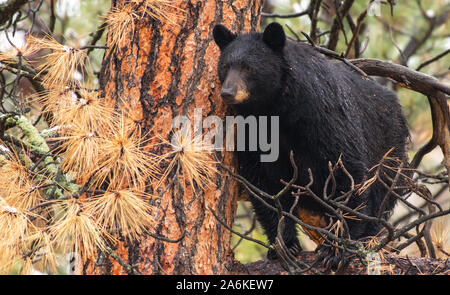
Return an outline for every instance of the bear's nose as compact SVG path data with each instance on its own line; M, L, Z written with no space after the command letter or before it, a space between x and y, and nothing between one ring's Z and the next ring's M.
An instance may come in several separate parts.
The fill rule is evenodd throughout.
M229 103L233 102L236 95L236 89L234 88L222 88L221 93L221 95L224 100L224 101Z

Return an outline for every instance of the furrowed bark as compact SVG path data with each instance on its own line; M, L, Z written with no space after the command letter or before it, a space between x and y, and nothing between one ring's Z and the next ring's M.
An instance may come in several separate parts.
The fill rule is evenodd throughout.
M134 31L128 32L129 41L114 52L108 50L105 54L100 82L106 97L114 102L119 110L125 103L132 111L133 119L141 125L144 134L149 131L149 137L161 135L167 139L171 129L172 119L178 115L192 116L194 108L202 108L203 116L211 115L224 116L227 111L219 96L220 89L217 76L217 65L219 50L211 37L214 25L222 23L236 32L256 31L259 26L259 18L262 0L215 0L199 1L173 0L173 6L184 10L184 15L176 20L177 24L152 19L148 16L136 19ZM127 268L122 266L125 262L143 274L225 274L235 262L230 246L231 233L220 224L207 208L212 208L222 221L232 226L236 209L237 185L224 171L215 177L215 185L203 191L198 188L194 194L190 185L184 185L172 172L160 187L156 189L156 183L151 183L149 191L155 196L164 191L169 183L173 182L159 201L152 204L157 210L157 225L151 232L174 241L182 237L179 242L173 243L147 236L142 237L138 242L120 242L113 250L120 258L121 264L110 255L96 261L87 262L82 269L84 274L127 274ZM217 154L226 166L233 166L235 161L232 153L225 152ZM125 6L125 0L112 1L113 7L119 8ZM160 154L168 151L161 147L152 151ZM111 42L109 31L107 41Z

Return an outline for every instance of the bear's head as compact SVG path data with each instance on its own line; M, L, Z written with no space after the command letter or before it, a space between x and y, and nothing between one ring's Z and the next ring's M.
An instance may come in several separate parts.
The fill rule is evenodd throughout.
M274 103L281 91L285 64L283 56L283 51L286 41L286 36L281 25L277 23L270 23L263 33L255 33L236 35L222 25L215 25L213 32L214 40L219 47L221 52L218 67L219 80L222 86L221 95L226 104L249 104L256 103L261 104Z

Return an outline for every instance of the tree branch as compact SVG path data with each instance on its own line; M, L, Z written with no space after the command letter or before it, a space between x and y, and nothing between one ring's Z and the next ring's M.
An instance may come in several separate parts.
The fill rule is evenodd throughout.
M417 257L405 257L394 254L374 255L371 261L366 261L355 258L351 259L350 263L338 274L353 275L382 274L410 275L427 274L431 275L442 274L448 274L450 267L450 260L446 260ZM288 274L278 260L269 260L265 259L243 265L236 265L231 274L249 274L256 275L260 274L269 275L277 275ZM311 252L303 252L298 257L298 259L308 264L313 264L317 259L318 254ZM329 273L326 268L320 265L316 265L315 268L322 273ZM304 274L314 274L312 270L304 272Z
M10 0L5 3L1 4L0 5L0 26L7 22L12 16L13 14L19 10L22 6L28 2L28 0Z
M422 63L422 64L417 67L416 71L419 71L424 67L438 60L443 57L449 53L450 53L450 49L447 49L447 50L440 54L434 57L429 60Z
M333 24L331 28L330 39L327 47L331 50L335 50L338 42L339 36L339 32L340 28L345 34L344 29L342 26L342 19L346 17L346 16L349 12L354 2L354 0L346 0L340 8L336 10L336 16L334 20Z
M396 81L401 86L421 93L427 96L430 104L433 126L433 135L431 139L428 143L421 147L411 162L411 168L417 168L421 161L424 155L431 151L439 144L443 152L446 169L450 172L450 113L445 94L450 95L450 87L444 84L440 83L434 78L430 76L410 69L404 66L374 59L357 59L349 61L369 75L388 77Z
M403 55L399 59L402 65L407 65L409 60L426 42L432 35L434 30L441 25L446 23L450 15L450 6L446 5L448 6L443 7L443 12L439 16L431 18L427 16L425 12L423 13L424 17L428 20L429 24L428 28L423 32L416 32L411 38L403 50L402 49ZM416 36L422 36L421 38L417 38Z
M262 17L266 17L283 18L291 18L298 17L309 14L310 13L310 9L309 8L303 11L294 13L286 14L280 14L272 13L274 14L266 13L262 12L261 15Z

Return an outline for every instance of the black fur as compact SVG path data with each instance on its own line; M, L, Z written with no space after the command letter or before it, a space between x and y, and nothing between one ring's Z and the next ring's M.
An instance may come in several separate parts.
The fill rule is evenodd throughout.
M225 46L235 39L236 35L230 32L227 28L222 25L216 25L213 30L213 35L216 43L222 51L225 47Z
M290 149L294 152L296 164L299 168L298 184L305 185L309 182L308 167L312 170L314 181L312 188L317 195L322 196L324 183L329 174L328 162L336 163L341 154L346 168L353 177L356 184L361 183L371 167L378 163L388 150L395 147L390 156L406 160L406 144L409 134L406 122L396 95L392 92L373 81L365 78L342 62L329 60L306 44L286 40L282 27L277 24L270 24L264 33L257 33L237 35L225 31L223 26L216 27L214 37L221 50L221 54L218 69L220 81L224 83L228 70L233 67L244 70L246 83L250 96L244 103L232 105L236 114L246 116L280 116L280 155L277 162L269 163L260 163L259 152L238 152L239 173L259 188L271 194L277 193L283 186L279 180L283 179L287 181L292 177L292 168L289 161ZM361 213L376 216L387 190L380 183L375 183L362 196L353 196L349 204L353 209L364 202ZM276 238L278 221L276 213L268 209L256 199L251 198L253 208L271 243ZM354 240L377 234L380 229L379 225L348 220L351 236ZM283 235L286 245L292 249L300 248L294 222L288 219ZM300 199L299 206L318 212L324 212L323 207L307 197ZM342 172L336 176L338 181L337 193L349 190L350 183ZM286 194L281 200L284 209L288 210L292 206L293 198ZM396 201L391 197L385 208L387 219Z

